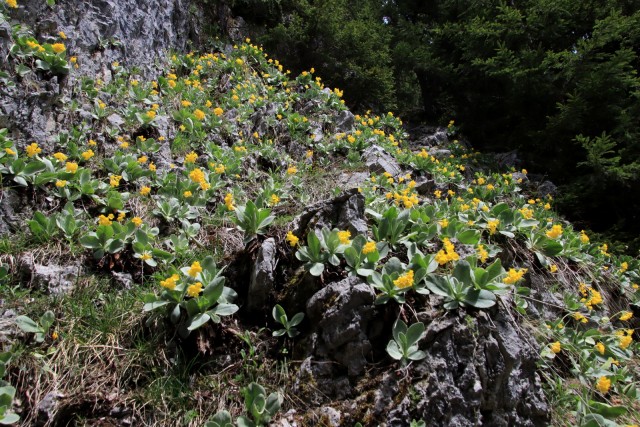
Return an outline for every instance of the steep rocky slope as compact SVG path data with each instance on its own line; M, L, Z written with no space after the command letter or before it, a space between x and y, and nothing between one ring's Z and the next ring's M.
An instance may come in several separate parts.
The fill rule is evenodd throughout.
M60 2L52 7L36 0L4 9L0 106L0 170L2 177L0 204L0 303L5 387L0 415L16 412L23 425L203 425L223 425L227 422L286 425L547 425L610 425L638 422L637 363L637 260L614 256L553 213L551 195L536 193L524 170L493 171L491 161L457 140L455 123L410 139L393 113L354 115L343 106L340 89L325 88L313 70L291 77L284 66L246 39L234 45L203 37L202 27L215 20L225 26L229 16L183 2Z

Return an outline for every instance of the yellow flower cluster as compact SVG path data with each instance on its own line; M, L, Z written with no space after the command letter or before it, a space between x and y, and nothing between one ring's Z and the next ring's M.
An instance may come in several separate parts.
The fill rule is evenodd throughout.
M17 0L5 0L7 5L12 8L16 8L18 7L17 2Z
M573 312L572 316L575 320L584 324L586 324L588 321L587 317L586 317L582 314L578 312L574 313Z
M42 152L42 150L38 145L38 144L34 142L26 147L26 152L28 157L33 157L38 154Z
M586 234L584 230L583 229L580 233L580 239L581 243L586 244L588 244L590 240L588 236Z
M173 274L173 275L164 280L160 282L160 285L165 288L170 290L174 290L179 279L179 277L177 274Z
M589 310L593 310L593 306L603 303L603 299L599 291L596 290L589 286L584 283L579 283L579 289L581 294L583 298L581 300Z
M522 209L519 209L519 211L522 215L525 220L529 220L533 218L534 212L533 210L527 207L523 207Z
M197 153L196 153L192 151L185 156L185 158L184 162L187 163L195 163L198 157Z
M500 224L500 221L497 219L493 219L495 220L489 220L487 224L487 228L489 231L490 235L492 235L496 233L498 225Z
M407 288L413 286L414 278L414 274L413 270L410 270L405 273L401 275L395 280L394 279L393 283L397 288L402 289Z
M550 230L546 232L546 236L552 239L556 239L560 237L563 233L563 230L562 225L558 224L552 226L551 230Z
M377 250L376 245L376 243L372 241L368 241L363 247L362 250L362 254L367 255L376 251Z
M187 290L187 295L191 296L192 297L197 297L200 293L202 290L203 286L201 282L196 282L188 287Z
M596 385L597 390L601 392L602 394L606 394L609 390L611 386L611 380L606 377L606 376L602 376L597 380Z
M206 115L202 110L198 109L196 109L193 113L197 120L201 121L205 119Z
M511 268L507 274L507 276L503 279L503 283L508 284L514 284L523 278L524 275L527 271L527 269L517 269Z
M227 207L227 210L231 211L235 210L234 202L234 198L232 193L227 193L224 198L224 202L226 207Z
M338 231L338 237L340 241L341 244L347 245L351 243L351 241L350 239L351 235L350 231L346 230L348 231Z
M143 223L143 220L139 217L135 217L131 219L131 221L136 227L140 227Z
M629 329L625 330L619 330L614 333L618 337L619 341L619 347L624 350L633 342L632 334L633 336L634 330L632 329Z
M435 259L438 264L442 265L446 264L451 261L456 261L460 258L459 254L455 252L455 247L447 237L443 241L443 248L436 254Z
M562 350L561 344L558 340L550 345L550 349L553 353L557 354L558 353Z
M290 231L289 230L286 236L286 240L289 244L290 246L295 247L299 242L299 238L296 236Z
M78 164L74 162L67 162L65 168L66 172L71 173L76 173L78 168Z
M92 158L95 154L93 151L94 150L89 149L89 150L83 152L81 155L85 161L86 161Z
M479 260L483 263L487 261L489 254L487 250L485 249L484 245L481 244L477 246L476 251Z
M139 191L139 192L142 196L146 196L151 193L151 188L148 186L143 186Z
M108 226L112 225L113 214L109 214L109 216L101 215L99 216L98 221L99 225L104 226Z
M194 261L190 267L188 271L188 275L195 278L200 273L203 271L201 266L199 262L198 261Z
M116 188L114 187L118 187L122 178L122 176L118 175L110 175L109 178L110 182L110 186Z

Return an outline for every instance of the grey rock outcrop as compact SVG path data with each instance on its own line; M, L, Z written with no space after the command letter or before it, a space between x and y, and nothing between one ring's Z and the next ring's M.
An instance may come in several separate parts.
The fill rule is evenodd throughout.
M274 238L268 238L262 244L257 254L251 273L247 299L247 310L250 312L262 310L266 304L270 293L273 289L277 260L276 256L277 252L276 244Z
M375 294L370 286L357 277L350 277L338 282L329 284L314 295L307 304L307 314L311 323L316 328L312 335L313 354L316 358L334 360L347 367L348 375L353 376L362 374L367 362L365 357L371 352L372 348L367 333L369 322L373 319Z
M394 158L390 155L381 147L377 145L372 145L363 152L362 157L370 172L372 173L381 174L387 172L392 176L396 176L402 173L400 166Z
M349 230L353 236L359 233L366 233L367 229L366 220L364 214L364 196L355 188L344 192L344 193L330 200L317 203L306 208L301 215L294 220L292 225L293 233L297 236L302 236L306 235L308 230L319 229L323 227L331 228L336 227L342 230Z
M77 280L83 273L83 267L79 264L58 265L54 264L44 265L37 262L33 258L32 254L27 253L20 258L19 263L24 276L31 285L36 288L41 289L50 294L61 294L68 293L75 287Z
M425 359L414 364L413 377L418 379L413 383L414 399L405 396L399 403L389 398L397 395L401 388L401 379L394 373L385 374L381 385L376 394L375 412L378 417L385 420L389 426L403 426L410 417L428 420L432 426L475 426L480 425L505 426L535 426L546 425L548 421L548 408L536 369L538 350L535 340L519 327L515 319L511 318L505 309L501 309L491 319L485 312L478 312L474 321L468 322L462 314L456 315L452 314L432 320L428 325L421 346L428 355ZM416 411L408 415L413 399Z

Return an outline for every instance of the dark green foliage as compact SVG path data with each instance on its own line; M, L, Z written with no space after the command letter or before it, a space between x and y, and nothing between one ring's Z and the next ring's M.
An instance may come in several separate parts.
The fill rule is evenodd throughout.
M284 13L280 23L271 28L259 41L264 43L268 51L283 59L286 66L294 72L299 72L314 67L327 86L346 90L348 104L363 109L374 107L394 108L395 96L389 41L391 37L391 28L384 24L379 2L375 0L333 0L315 1L295 0L287 2L270 2L280 4Z
M411 117L416 109L422 110L422 120L440 123L453 119L473 144L485 150L506 151L516 149L529 169L547 176L560 186L565 214L597 230L625 229L633 235L640 231L640 222L633 217L640 206L640 182L638 178L640 141L640 78L637 73L640 63L640 0L573 1L569 0L530 0L514 2L495 0L382 1L368 0L264 0L259 3L269 11L259 23L269 28L261 41L295 71L315 67L328 84L345 90L345 98L351 107L383 109L398 106L401 114ZM618 218L611 218L611 210L618 212ZM240 6L248 0L235 0Z

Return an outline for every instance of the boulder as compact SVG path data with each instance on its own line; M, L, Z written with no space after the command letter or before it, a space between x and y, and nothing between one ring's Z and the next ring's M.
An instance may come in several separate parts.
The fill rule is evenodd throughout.
M381 147L377 145L372 145L363 152L362 157L370 172L372 173L381 174L386 172L394 176L400 175L402 171L397 161Z
M246 307L249 312L258 311L264 309L271 291L272 291L275 278L275 271L277 263L277 248L274 238L268 238L262 244L257 254L251 273Z

